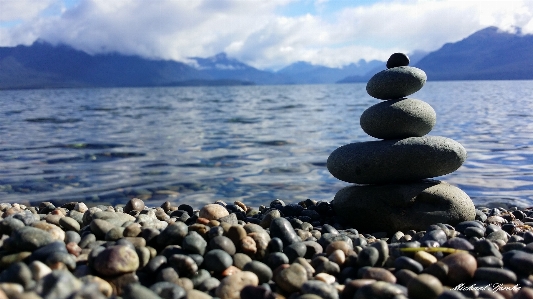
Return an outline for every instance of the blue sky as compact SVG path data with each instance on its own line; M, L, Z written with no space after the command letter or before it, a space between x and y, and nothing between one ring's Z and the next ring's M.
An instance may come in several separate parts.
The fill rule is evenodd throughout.
M297 61L306 61L316 64L338 67L363 59L368 60L376 59L385 60L392 52L434 51L447 42L455 42L487 26L496 26L511 32L515 26L523 28L523 32L533 33L533 0L295 0L0 0L0 46L28 45L39 39L55 44L67 44L89 53L117 52L151 58L185 61L192 56L208 57L223 52L246 63L262 69L277 69Z

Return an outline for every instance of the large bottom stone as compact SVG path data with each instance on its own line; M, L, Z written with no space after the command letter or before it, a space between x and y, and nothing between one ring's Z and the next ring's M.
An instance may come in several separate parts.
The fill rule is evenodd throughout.
M417 230L425 230L429 225L439 223L446 223L454 225L460 222L475 219L475 208L469 196L460 189L447 183L435 180L426 180L408 184L368 185L356 185L343 188L336 195L331 204L338 217L344 222L363 232L370 232L385 231L391 233L398 231Z

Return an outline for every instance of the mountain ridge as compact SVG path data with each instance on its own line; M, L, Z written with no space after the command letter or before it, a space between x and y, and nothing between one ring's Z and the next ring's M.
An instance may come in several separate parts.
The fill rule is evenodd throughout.
M375 60L369 61L362 60L338 68L316 65L303 61L298 61L275 72L257 69L223 53L219 53L211 57L189 57L190 63L168 60L147 59L137 56L115 53L91 55L66 45L53 45L44 41L38 41L29 46L0 47L0 89L91 87L121 87L226 85L319 84L365 82L374 74L385 69L385 62ZM514 33L502 31L495 27L489 27L478 31L457 42L444 44L441 48L430 53L413 52L411 64L424 70L428 76L428 81L449 80L496 80L533 79L533 35L521 33L519 29Z

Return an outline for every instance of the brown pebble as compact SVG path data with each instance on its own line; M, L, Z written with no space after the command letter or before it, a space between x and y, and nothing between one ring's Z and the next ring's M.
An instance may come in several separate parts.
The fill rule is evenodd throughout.
M81 247L79 247L77 243L73 242L68 242L70 243L66 244L66 248L69 253L77 257L81 254L82 250Z
M290 293L300 291L301 287L307 280L307 272L303 266L297 263L293 263L287 268L280 271L274 274L274 280L280 288L286 292Z
M418 276L417 275L417 274L410 270L406 269L401 269L397 271L394 274L397 279L397 283L404 286L407 286L410 280Z
M160 207L166 212L170 211L172 207L171 203L169 201L165 201Z
M432 264L437 262L438 261L436 257L433 255L427 252L423 251L419 251L415 253L414 258L417 261L425 268L429 267Z
M414 278L411 279L407 286L408 290L408 294L410 298L415 299L436 299L443 291L443 286L441 282L435 277L431 275L427 274L421 274Z
M46 222L59 226L60 225L59 222L62 217L61 215L55 215L49 214L44 218Z
M122 291L125 286L129 284L138 283L139 279L135 273L128 273L122 275L107 277L106 280L112 287L113 289L113 295L118 295L118 296L122 295Z
M533 299L533 288L526 287L522 287L512 298L513 299Z
M158 220L162 221L166 221L166 220L170 219L170 216L161 208L155 208L155 215Z
M316 271L315 270L312 266L305 258L299 257L295 259L294 263L297 263L303 266L305 269L306 270L308 279L311 279Z
M343 241L333 241L335 242L331 242L326 248L326 253L328 256L336 250L342 250L346 256L349 252L353 250L352 246L350 246L347 242Z
M449 255L445 257L440 261L448 266L448 273L447 277L450 285L457 285L473 278L475 271L477 268L477 261L471 254L467 253L455 253Z
M210 219L199 217L198 219L197 217L196 223L203 224L203 225L207 225L209 223Z
M373 279L355 279L350 281L346 284L344 289L341 294L340 298L343 299L350 299L354 298L354 296L358 289L366 285L372 284L373 283L377 281Z
M145 204L144 203L141 199L137 198L132 198L134 199L129 200L124 207L123 210L124 213L129 213L132 211L141 211L145 208Z
M194 284L193 284L192 280L186 277L182 277L184 278L180 278L174 283L177 285L181 287L186 291L192 290L194 288Z
M220 281L220 285L216 288L215 292L216 296L222 299L240 299L240 293L243 288L248 285L256 286L259 284L259 280L256 274L252 272L248 271L242 271L226 277Z
M329 260L341 266L343 265L346 259L346 255L345 254L342 250L338 249L334 251L328 256L328 258Z
M431 274L432 275L438 278L441 282L445 282L447 281L448 271L448 265L440 261L437 262L433 264L432 264L423 271L423 273Z
M105 276L116 275L135 271L139 266L139 259L137 254L135 250L127 246L121 245L115 245L107 248L98 254L94 260L93 267L97 272Z
M235 205L239 207L245 212L247 212L248 208L245 204L239 201L235 201L234 204Z
M238 246L242 252L243 253L248 255L252 257L253 256L257 253L257 250L256 243L252 237L248 236L247 236L240 241L240 246Z
M387 269L374 267L369 267L371 268L367 268L362 277L364 279L374 279L378 281L383 281L388 282L393 284L396 283L396 277L389 271Z
M220 226L220 222L217 220L211 220L206 224L210 227L213 227Z
M43 221L39 221L32 224L33 227L46 231L51 235L54 240L63 241L64 241L65 237L65 233L59 226L49 223Z
M238 267L232 265L225 269L221 274L224 277L235 274L235 273L243 271L241 269L237 268Z
M99 277L91 275L88 275L78 278L85 284L93 283L97 285L98 289L104 296L109 297L113 294L113 288L110 283L103 279Z
M241 240L247 237L247 233L243 226L239 225L231 225L227 231L228 232L224 235L227 237L232 240L237 249L238 250L239 250L241 242Z
M6 209L2 215L2 218L5 218L11 215L13 215L21 212L23 211L19 208L15 207L11 207L11 208Z
M199 212L199 217L202 218L206 218L210 220L217 220L221 218L229 215L229 213L226 209L226 208L218 204L209 204L202 207L202 208Z
M266 254L266 252L268 245L269 240L270 242L270 237L267 233L263 233L253 232L254 233L249 233L248 236L252 238L255 242L257 250L255 257L257 259L263 259Z
M133 223L125 227L123 234L124 237L136 237L140 235L142 231L142 227L141 226L139 223Z
M333 284L336 280L335 276L325 273L319 273L313 278L316 280L318 280L324 282L328 284Z
M188 227L189 232L194 231L195 231L203 237L206 238L207 236L207 232L208 232L210 228L204 224L196 223L194 224L193 224Z

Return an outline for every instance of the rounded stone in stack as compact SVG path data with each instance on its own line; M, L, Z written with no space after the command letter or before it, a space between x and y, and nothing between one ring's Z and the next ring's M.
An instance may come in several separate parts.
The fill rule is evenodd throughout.
M408 66L410 62L409 58L406 54L402 53L393 53L389 58L386 64L386 66L388 69L401 66Z
M427 77L424 71L414 67L404 66L399 66L382 71L374 75L368 82L366 88L369 95L377 99L386 100L403 98L412 94L420 90L424 85L426 83Z
M437 136L425 136L421 137L410 137L406 139L363 142L347 144L338 148L329 155L327 162L327 167L330 173L337 179L351 183L364 184L384 184L413 181L445 175L458 169L466 161L467 152L461 144L449 138Z
M436 123L436 114L433 108L427 103L420 100L407 98L403 99L393 100L382 102L372 106L364 111L360 119L360 124L363 130L370 136L381 139L398 139L410 137L420 137L425 135L430 132Z
M392 233L399 231L406 231L411 229L422 230L435 223L447 223L453 225L463 221L474 220L476 215L474 206L468 195L460 189L447 183L435 180L426 180L407 184L369 185L356 185L343 188L336 194L334 199L331 203L334 210L339 218L346 223L361 231L384 231Z

